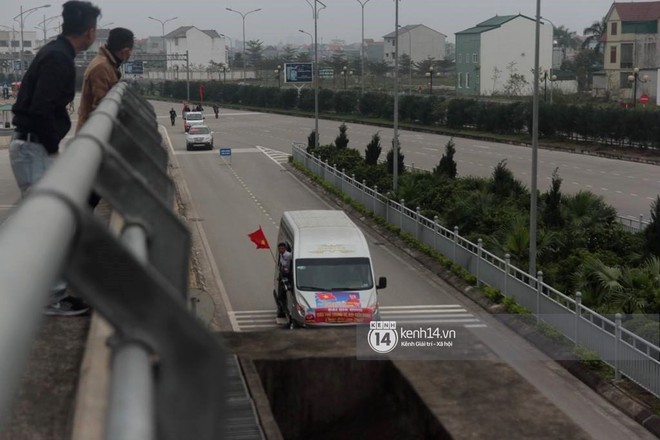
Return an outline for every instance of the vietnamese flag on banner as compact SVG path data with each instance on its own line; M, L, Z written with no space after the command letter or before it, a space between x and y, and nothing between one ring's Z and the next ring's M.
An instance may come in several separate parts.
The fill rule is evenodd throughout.
M204 88L203 83L200 83L199 86L199 92L200 100L203 101L204 101Z
M259 229L252 233L247 235L251 241L257 245L257 249L271 249L265 235L260 225Z

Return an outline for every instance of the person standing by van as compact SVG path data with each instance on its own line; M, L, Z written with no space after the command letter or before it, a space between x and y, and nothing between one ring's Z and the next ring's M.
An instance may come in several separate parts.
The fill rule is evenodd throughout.
M279 273L278 282L279 280L278 289L278 294L276 299L277 305L277 318L284 318L286 309L286 293L292 283L292 254L288 249L287 244L281 241L278 245L278 265Z

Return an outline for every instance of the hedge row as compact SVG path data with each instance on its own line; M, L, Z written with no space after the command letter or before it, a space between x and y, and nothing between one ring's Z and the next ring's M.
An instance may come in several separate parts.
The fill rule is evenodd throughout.
M629 146L660 149L660 111L645 109L630 109L569 104L552 104L541 102L539 108L539 137L588 141L623 146ZM492 133L515 135L527 135L531 132L532 118L532 104L528 101L506 103L482 101L474 99L449 99L437 96L402 95L399 101L399 121L437 127L447 127L455 129L469 128ZM204 97L206 101L250 106L314 112L314 90L309 88L296 89L225 84L219 81L204 82ZM318 103L320 113L333 113L388 120L393 119L393 96L388 94L368 92L360 99L359 92L352 90L335 91L328 89L320 89ZM162 86L161 95L171 98L184 100L186 96L186 83L181 81L174 82L166 81ZM200 100L199 89L196 83L191 89L191 99L196 102Z

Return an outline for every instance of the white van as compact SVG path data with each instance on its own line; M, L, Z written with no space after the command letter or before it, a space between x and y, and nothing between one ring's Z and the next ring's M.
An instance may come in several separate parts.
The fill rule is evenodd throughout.
M285 243L292 254L291 274L292 279L287 291L285 309L290 327L301 326L342 325L364 323L379 319L378 289L386 288L386 278L382 277L375 283L373 266L367 242L362 232L343 211L335 210L284 211L280 225L278 243ZM280 287L279 270L276 264L274 284L274 294L277 302L277 292Z

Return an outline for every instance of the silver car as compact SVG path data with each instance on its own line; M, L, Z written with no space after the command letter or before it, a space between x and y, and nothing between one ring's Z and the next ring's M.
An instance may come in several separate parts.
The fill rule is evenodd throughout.
M192 126L186 134L186 149L189 151L194 148L205 148L209 150L213 150L213 141L214 143L213 131L210 130L208 126L204 125L198 126Z

